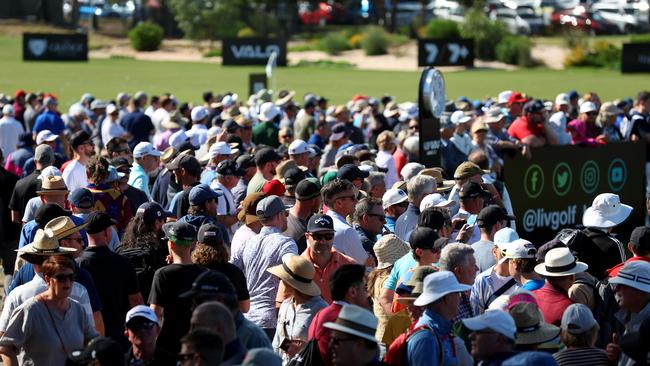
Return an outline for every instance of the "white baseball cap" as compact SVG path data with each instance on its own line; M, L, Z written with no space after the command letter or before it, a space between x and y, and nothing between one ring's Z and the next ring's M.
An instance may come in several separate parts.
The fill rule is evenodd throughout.
M509 99L513 92L510 90L505 90L507 91L502 91L502 92L498 94L497 103L498 104L507 104Z
M310 151L309 146L305 141L300 139L296 139L289 145L288 150L288 154L291 155L296 155L306 153Z
M560 105L569 105L570 103L569 99L568 94L565 93L561 93L557 95L555 100L555 104L559 106Z
M609 284L619 284L628 286L647 293L650 293L650 263L643 261L635 261L631 262L627 262L621 269L616 276L609 280Z
M106 114L111 114L118 110L117 109L116 105L111 103L106 106Z
M210 159L214 158L219 155L231 155L232 151L230 147L227 143L222 141L218 141L212 145L211 146L208 153L210 158Z
M587 101L588 102L583 102L580 106L579 113L587 113L597 111L597 107L596 106L593 102Z
M433 193L428 195L423 198L420 204L420 211L424 211L426 208L433 207L442 207L447 208L455 204L455 201L445 199L445 197L438 193Z
M532 259L536 258L537 251L534 245L530 241L523 239L516 239L509 245L506 251L506 257L510 259Z
M472 331L478 331L486 329L489 329L502 335L509 339L514 340L517 331L517 327L514 320L510 314L501 310L488 310L482 314L471 318L467 318L462 320L465 326Z
M396 204L402 203L408 200L408 196L403 190L396 188L391 188L385 192L382 198L382 203L383 209L387 209L387 208Z
M463 111L458 110L458 111L453 112L450 117L450 121L455 125L457 125L471 121L471 117L466 115Z
M151 143L147 142L139 142L135 147L133 151L133 154L134 158L140 158L148 155L151 156L159 157L163 154L160 151L156 150L154 146Z
M232 95L227 95L223 97L221 102L224 109L226 109L232 106L236 103L238 99L238 95L236 94L230 94Z
M187 141L189 138L186 133L185 130L181 129L180 130L175 132L171 134L168 141L170 146L176 148L181 144Z
M191 119L193 122L200 121L208 117L209 113L207 109L201 106L197 106L192 109L191 114Z
M143 305L137 305L128 311L126 315L126 319L125 324L129 325L127 324L132 320L137 317L141 317L146 319L159 325L159 321L154 311L150 307Z
M423 288L423 292L414 302L414 306L425 306L430 304L451 293L458 292L464 292L470 290L471 286L459 283L455 275L449 271L439 271L425 277Z
M12 105L10 104L6 104L2 109L3 116L4 115L13 115L14 113L14 109Z
M511 228L507 227L502 229L501 229L495 233L494 239L494 243L497 247L503 251L506 251L509 246L516 240L520 238L517 232Z
M576 303L567 307L562 315L561 324L561 329L572 334L580 334L588 331L594 327L597 323L590 309L585 304Z
M54 134L49 130L41 130L37 135L36 141L37 145L39 145L45 142L50 142L54 141L59 138L59 136Z
M401 171L400 172L400 176L406 181L407 181L415 176L421 171L426 168L425 166L419 163L414 162L410 162L406 164L405 164Z

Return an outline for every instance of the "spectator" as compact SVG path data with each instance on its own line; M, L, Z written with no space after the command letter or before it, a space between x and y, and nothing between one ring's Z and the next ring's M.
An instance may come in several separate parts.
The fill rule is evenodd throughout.
M572 137L572 143L577 145L596 146L607 142L604 135L602 135L602 128L596 124L596 120L598 113L598 109L594 103L587 101L581 104L578 118L568 123L567 128L571 133Z
M64 150L62 145L66 145L68 143L65 139L64 131L66 130L64 123L57 111L58 101L52 96L44 98L44 111L37 117L34 125L32 131L34 139L36 140L39 133L45 130L49 131L54 135L59 137L59 139L56 143L54 150L61 154Z
M565 247L561 247L549 250L546 254L544 262L535 266L535 271L539 274L546 277L545 285L541 288L533 292L538 300L539 306L546 322L556 325L560 325L562 315L566 308L574 302L568 296L568 290L574 282L575 274L586 271L589 266L585 263L577 261L569 249Z
M480 365L501 365L502 362L515 355L514 346L517 328L515 321L508 313L498 310L490 310L481 315L463 320L463 323L471 332L469 336L471 340L471 353L475 360L478 360Z
M379 352L377 341L374 337L377 326L377 320L372 313L365 309L354 305L345 305L341 310L335 322L324 323L324 327L331 329L331 335L328 348L332 356L332 360L335 365L348 366L369 366L373 365L377 366L386 365L378 360Z
M119 111L114 104L108 104L106 107L106 117L102 120L101 125L101 136L103 144L104 145L114 138L128 138L128 134L119 122Z
M316 128L314 132L310 137L307 143L311 145L312 144L318 146L320 149L324 149L326 147L328 139L331 133L330 125L325 121L318 121L316 124Z
M134 149L136 145L142 142L148 142L153 134L157 131L162 133L162 130L158 130L159 126L155 122L162 122L165 118L158 118L158 113L174 109L173 102L170 98L165 101L161 101L162 107L157 109L155 114L151 118L141 110L145 105L140 105L141 101L134 100L127 111L120 105L118 100L117 108L119 112L119 117L121 125L131 138L128 142L130 148Z
M476 217L475 221L478 220L477 216L484 207L484 203L490 199L492 195L489 191L485 190L481 184L471 181L464 184L459 191L460 205L459 212L452 218L452 222L456 219L464 220L465 228L470 230L472 234L467 242L469 244L473 244L479 241L480 237L480 228L475 224L470 225L469 220ZM458 229L454 228L456 232L460 232L463 228Z
M26 94L25 101L26 101L25 110L23 114L23 119L24 125L27 131L25 131L30 133L30 135L34 125L37 118L41 111L42 105L41 105L37 95L33 93Z
M131 149L125 139L117 137L113 138L107 142L105 142L106 151L108 155L108 158L113 159L120 157L126 158L129 162L133 160L133 155L132 157Z
M186 133L190 140L192 145L200 147L198 156L201 156L207 152L207 144L206 146L208 127L207 128L209 113L207 109L202 106L197 106L192 108L190 117L191 117L192 126Z
M383 196L386 191L385 178L385 173L376 171L371 171L369 175L365 180L364 184L368 186L367 191L369 196L376 199L381 200ZM372 170L372 165L363 165L364 167L368 167Z
M307 259L297 255L289 255L284 257L281 265L272 267L266 270L278 277L284 285L289 295L279 307L277 328L273 340L273 349L287 361L294 357L308 341L308 329L316 313L328 305L320 295L320 287L313 281L315 274L314 265Z
M637 95L632 111L630 113L630 119L629 128L622 126L621 131L626 139L633 141L650 141L650 91L640 91ZM646 166L646 171L649 169Z
M282 159L272 148L262 148L255 152L255 164L257 168L257 172L255 174L250 180L247 187L247 195L256 192L260 192L265 183L273 178L276 173L276 168Z
M151 201L151 194L149 188L149 178L148 174L158 168L161 153L155 149L151 143L147 142L141 142L134 147L133 154L135 161L133 164L128 184L141 190L147 194L147 196Z
M86 165L91 157L95 154L95 148L90 135L84 131L78 131L71 136L70 143L73 153L73 159L67 165L63 172L62 176L69 190L73 191L78 188L85 188L88 184L86 169Z
M160 331L160 323L154 311L149 307L142 305L137 305L127 312L125 326L125 333L131 345L125 356L127 365L133 365L135 364L169 366L176 365L176 359L174 355L164 350L156 344Z
M376 143L378 147L377 157L375 161L378 167L386 169L385 185L386 189L391 188L398 180L398 176L394 159L392 155L396 148L396 139L394 134L390 131L382 131L377 137Z
M296 139L290 144L288 148L289 159L295 161L298 166L307 166L309 162L309 146L305 141L300 139Z
M95 204L92 192L86 188L79 188L68 195L68 201L72 214L71 221L76 221L80 226L85 222L94 209ZM113 234L109 246L112 252L120 245L120 239L116 229L112 227ZM81 233L80 238L84 247L87 245L87 234L83 229L79 232Z
M337 179L342 180L346 180L352 183L357 190L362 190L363 180L369 176L369 172L361 170L354 164L345 164L338 169L337 175ZM357 197L360 198L360 196Z
M0 118L0 130L2 130L2 134L0 136L0 148L5 156L7 156L15 151L19 142L20 136L25 132L22 123L14 118L14 107L8 103L2 109L2 118Z
M459 243L452 243L445 246L442 250L440 257L439 266L442 271L450 271L455 275L459 283L463 285L473 285L475 280L477 268L473 250L470 245ZM452 319L452 324L460 320L474 316L469 297L469 292L461 292L457 315Z
M320 210L321 206L320 184L316 180L310 179L306 179L298 182L295 191L295 204L290 208L287 220L287 230L283 233L287 236L293 238L297 245L299 253L303 253L307 247L307 239L305 235L308 221L312 216Z
M54 154L52 148L47 145L40 145L35 149L34 160L36 165L36 169L26 176L17 181L9 203L9 207L11 210L11 214L12 222L16 223L20 223L25 211L25 208L29 200L37 195L36 193L39 188L39 184L38 177L43 169L53 164L54 160Z
M302 181L306 178L305 172L303 172L301 168L293 168L293 167L286 170L283 175L283 179L285 191L282 197L283 202L288 206L295 206L296 202L296 186Z
M634 229L631 234L628 246L627 247L633 255L633 256L626 261L615 266L607 271L607 277L615 277L623 266L627 263L637 261L643 261L650 262L650 228L643 226L641 226Z
M352 215L353 225L354 228L358 234L364 249L374 259L375 263L377 259L373 249L373 247L377 241L377 237L383 232L383 226L386 221L385 219L385 215L382 208L382 204L380 200L373 198L364 198L358 202Z
M240 177L246 173L239 168L234 160L227 160L219 163L216 169L217 175L210 186L213 190L223 193L217 199L217 220L228 229L229 236L232 236L238 227L238 220L236 216L237 212L237 207L231 190L235 187Z
M491 205L482 209L478 214L476 222L480 231L480 240L471 244L474 251L479 272L483 272L496 264L494 254L494 235L500 230L507 227L508 221L515 218L508 215L502 207L495 205Z
M254 155L243 154L236 158L236 161L239 168L245 171L245 173L239 180L236 186L231 190L233 194L236 204L238 205L245 199L248 184L256 172L256 168L254 159Z
M569 96L565 93L559 93L555 100L555 113L552 114L549 119L549 124L557 137L557 145L567 145L571 143L571 134L567 132L568 116L568 112L570 107Z
M109 163L105 158L98 156L93 156L86 166L89 184L87 188L93 193L96 211L107 213L112 218L117 220L116 227L119 233L125 232L126 227L133 217L133 207L124 194L117 189L117 181L115 184L106 182L110 175Z
M487 157L489 170L500 176L503 165L503 161L497 154L492 145L487 142L487 136L488 128L485 123L478 121L472 125L471 130L472 139L471 144L472 147L471 152L481 151Z
M535 271L537 251L534 245L530 242L524 239L516 239L508 246L504 256L509 259L508 263L510 276L517 281L518 286L529 291L534 291L543 287L545 282Z
M323 150L323 156L319 168L319 172L321 175L330 170L335 169L335 166L337 153L340 147L348 143L349 132L344 123L337 123L332 128L332 132L329 138L329 142Z
M5 159L4 164L4 169L18 177L23 176L23 167L28 160L34 158L34 147L35 143L32 136L31 132L26 132L21 134L18 140L15 151L9 154L4 154ZM9 193L13 193L13 189L8 191ZM9 200L6 201L8 204Z
M223 363L220 365L237 365L242 362L246 354L246 349L237 337L235 324L231 313L224 305L216 301L212 301L203 303L194 309L190 322L190 331L203 328L213 331L220 336L223 341L224 345Z
M552 127L547 122L547 118L544 105L540 100L531 100L526 103L524 107L524 115L518 118L512 123L508 129L508 134L514 138L531 147L539 147L547 145L552 145L556 144L556 137L553 133Z
M487 125L488 129L486 139L487 143L495 150L499 157L503 157L504 153L511 151L518 151L523 150L524 145L507 133L504 128L506 120L506 116L500 107L493 105L487 111L482 121ZM567 143L567 145L570 141L570 138Z
M257 145L266 145L276 149L279 146L278 137L279 130L277 126L282 117L282 111L271 102L268 102L261 105L259 115L258 113L259 124L253 128L252 137L253 142ZM308 135L305 139L309 139Z
M607 142L619 142L624 140L618 128L615 123L618 116L623 113L614 103L610 102L605 102L601 107L596 120L596 125L602 129L603 140Z
M408 196L403 190L396 188L391 188L384 193L382 200L382 206L384 210L386 223L384 226L389 232L394 233L395 229L395 224L398 218L405 212L409 205Z
M201 174L202 168L199 162L194 156L186 154L179 154L172 162L167 164L166 167L168 170L172 171L177 185L180 189L174 195L169 203L168 210L178 218L180 218L188 214L190 204L189 196L192 189L200 184L199 178ZM212 216L216 219L216 211ZM204 187L210 187L206 185Z
M407 181L407 190L409 205L406 210L397 220L395 224L395 232L396 236L405 241L409 240L411 232L415 229L420 211L419 209L422 199L429 194L436 192L436 184L435 179L429 176L419 175Z
M280 146L285 146L288 148L289 145L293 142L294 138L294 133L292 128L288 126L284 126L279 129L278 134L278 140L280 144Z
M221 141L217 141L209 148L208 152L209 160L206 167L201 174L200 181L204 184L211 185L213 181L217 175L217 167L220 162L230 159L232 151L229 145L225 142Z
M509 305L509 312L515 322L517 329L515 345L515 349L519 351L530 351L538 349L541 345L556 339L560 332L560 328L556 326L544 322L543 316L535 303L529 302L520 302L513 305Z
M472 149L472 140L468 132L472 123L472 116L466 115L464 111L457 110L451 114L450 118L450 122L455 126L454 133L450 139L450 140L459 151L464 155L469 155Z
M313 101L308 101L304 103L303 108L299 111L294 124L294 129L296 138L306 142L315 131L316 126L315 115L316 105Z
M257 192L247 196L241 203L241 208L238 213L237 217L242 224L237 230L233 236L230 248L230 255L231 261L234 254L239 252L248 241L250 239L260 232L262 225L259 219L256 215L256 207L260 200L267 196L261 192Z
M127 198L134 208L137 208L144 204L149 202L149 197L143 191L128 184L130 177L131 169L131 165L127 159L123 157L111 159L111 164L119 174L118 188Z
M523 110L524 104L530 101L520 93L515 91L516 92L511 92L507 99L507 109L508 113L507 116L506 125L510 125L516 120L521 117Z
M560 339L566 348L554 354L553 356L560 366L607 366L609 363L607 357L607 353L602 349L594 347L599 329L599 326L590 309L586 306L582 304L571 304L565 311L562 317Z
M211 330L203 328L198 328L188 333L180 339L181 347L178 356L178 360L179 364L184 365L190 360L192 365L198 366L209 365L220 365L223 359L225 350L224 347L224 342L218 334Z

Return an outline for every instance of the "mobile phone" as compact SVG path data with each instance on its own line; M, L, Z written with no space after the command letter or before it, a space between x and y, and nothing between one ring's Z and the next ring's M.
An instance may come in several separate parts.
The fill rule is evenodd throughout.
M467 224L470 226L474 226L476 223L477 219L477 215L473 214L469 216L467 220Z

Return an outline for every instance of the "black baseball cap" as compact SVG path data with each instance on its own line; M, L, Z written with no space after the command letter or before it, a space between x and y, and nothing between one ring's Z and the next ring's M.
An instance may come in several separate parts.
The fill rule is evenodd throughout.
M198 160L194 156L186 154L183 154L176 157L173 161L166 165L167 170L175 170L183 168L189 171L195 171L202 168Z
M227 276L220 272L213 270L207 270L196 277L196 278L192 285L191 289L178 296L181 298L191 298L200 295L216 295L221 294L234 296L236 293L234 286Z
M278 161L282 161L281 157L277 154L275 150L271 148L263 148L255 153L255 162L256 166L262 166L269 162Z
M310 233L325 232L333 232L335 231L333 227L333 221L331 217L327 215L321 214L315 214L310 217L308 222L306 231Z
M352 164L346 164L339 169L337 174L337 178L341 179L345 179L351 182L358 179L363 179L369 176L369 172L360 170L356 165Z
M143 219L146 224L151 225L158 219L165 219L174 216L171 212L165 210L159 203L155 202L147 202L140 205L135 213L142 215Z
M27 132L20 135L19 138L17 145L18 148L31 147L35 146L35 141L34 141L32 132Z
M110 161L110 165L111 165L116 168L118 172L126 173L130 173L131 164L130 163L127 158L123 157L116 157Z
M630 241L631 246L636 255L640 255L645 253L650 252L650 228L643 226L641 226L634 229L631 234Z
M417 225L419 227L424 227L429 228L435 230L440 230L444 226L445 220L445 215L440 211L433 208L428 208L421 212L418 218Z
M64 209L57 204L51 203L45 203L36 210L34 217L34 219L40 229L44 229L45 225L50 221L58 217L65 216L71 216L72 212Z
M481 210L478 215L477 219L477 223L479 227L491 227L497 223L504 220L511 220L515 219L514 216L510 216L504 208L500 206L496 205L489 205Z
M524 113L534 113L542 111L545 109L544 103L541 100L537 99L527 101L523 108L524 109Z
M95 234L103 231L112 226L116 224L116 221L112 219L109 215L103 212L93 212L88 215L86 221L87 225L85 229L88 234Z
M223 244L223 237L221 231L218 226L212 223L205 223L199 228L197 238L198 242L212 247Z
M88 344L85 349L72 351L70 357L74 364L89 364L90 362L97 361L103 365L120 365L124 363L124 355L118 342L109 337L99 336L99 337L92 339Z
M73 149L75 149L80 146L87 143L92 143L90 134L89 134L85 131L81 130L81 131L76 132L72 135L70 139L70 143Z
M230 119L228 120L226 120L222 125L222 127L226 132L231 133L235 133L238 129L239 131L240 127L234 120Z
M295 189L295 198L299 201L306 201L320 196L321 192L321 186L317 178L308 178L303 180L298 183Z
M95 203L94 198L92 192L86 188L80 187L71 192L69 196L68 195L68 200L73 206L84 209L89 209L93 207Z
M255 167L255 156L253 155L247 154L243 154L236 159L236 161L239 167L244 170L253 167Z
M186 151L188 150L192 152L197 150L200 148L199 147L192 144L190 140L188 140L181 143L177 146L177 151L180 152Z
M235 160L225 160L218 163L216 168L216 172L221 175L229 175L239 177L244 176L247 172L239 167Z
M197 236L197 232L196 227L186 222L175 221L163 225L163 230L165 237L170 240L176 244L187 245L191 245L195 241Z
M409 241L410 245L413 250L420 248L421 249L431 249L435 248L435 243L439 238L438 234L432 229L428 227L416 227L412 232Z
M298 168L288 168L284 173L284 182L285 186L293 186L295 187L299 182L303 181L306 177L305 173L300 169Z
M459 191L459 196L461 199L476 198L491 198L491 193L483 188L479 183L473 182L468 182L463 185Z

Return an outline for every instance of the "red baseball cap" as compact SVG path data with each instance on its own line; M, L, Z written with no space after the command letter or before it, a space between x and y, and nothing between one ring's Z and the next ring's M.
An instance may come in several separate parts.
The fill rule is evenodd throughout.
M17 90L15 93L15 97L18 97L23 96L23 98L26 94L27 93L23 90Z
M268 196L274 195L278 196L282 196L283 195L285 191L285 187L284 186L280 181L276 179L272 179L264 184L262 191L263 192Z
M508 105L512 105L514 103L525 103L529 100L523 96L520 92L513 92L509 98L507 103Z

